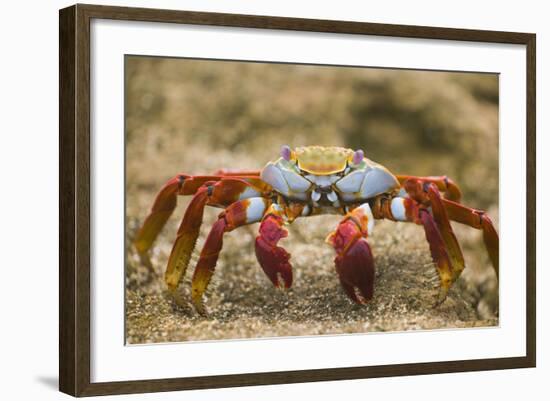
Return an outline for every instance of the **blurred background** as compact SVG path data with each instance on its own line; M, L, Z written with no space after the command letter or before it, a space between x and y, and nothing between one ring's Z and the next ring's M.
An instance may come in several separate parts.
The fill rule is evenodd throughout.
M208 296L209 318L199 318L187 304L193 261L181 286L180 303L167 296L162 278L175 233L188 199L183 199L153 249L154 272L141 265L129 243L148 212L160 186L177 173L204 175L221 168L258 169L277 157L281 146L334 145L364 149L366 156L398 174L423 175L448 175L463 189L463 204L488 210L498 230L498 76L494 74L439 72L161 58L126 56L126 121L127 315L127 341L132 343L293 335L327 334L374 331L462 327L498 324L498 285L484 249L479 231L454 224L467 261L467 268L442 307L432 308L437 285L422 228L406 224L379 222L370 241L378 268L375 300L363 309L348 302L339 285L333 265L334 252L322 241L340 220L335 216L321 216L294 223L284 245L293 255L295 287L286 294L275 291L255 261L253 242L257 225L228 234ZM219 210L208 211L201 234L202 240Z

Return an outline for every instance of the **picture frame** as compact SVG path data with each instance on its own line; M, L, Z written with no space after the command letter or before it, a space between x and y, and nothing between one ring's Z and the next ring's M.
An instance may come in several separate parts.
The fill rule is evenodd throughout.
M75 396L86 396L275 384L337 380L536 367L536 274L535 251L536 229L536 168L535 164L536 118L536 35L528 33L504 32L357 22L230 14L88 5L78 4L61 10L59 15L60 99L60 168L59 211L60 215L59 326L59 391ZM509 45L519 45L525 47L525 135L523 139L525 144L525 242L517 246L525 246L524 287L524 355L390 364L376 364L365 366L345 366L290 370L253 372L127 380L95 381L92 377L94 336L92 328L93 243L91 222L94 209L91 185L94 167L92 160L92 90L93 65L91 61L92 45L91 24L96 20L123 21L146 24L173 24L230 29L237 28L242 35L249 30L280 31L290 35L306 32L310 35L351 35L358 37L395 38Z

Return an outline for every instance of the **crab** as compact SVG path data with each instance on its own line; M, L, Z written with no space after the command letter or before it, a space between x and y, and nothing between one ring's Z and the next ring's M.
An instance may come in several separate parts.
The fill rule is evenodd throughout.
M293 279L290 254L277 243L289 234L284 226L291 223L297 218L326 214L344 215L342 219L325 241L335 249L335 269L343 290L352 301L363 305L373 298L375 273L374 258L367 239L372 235L375 219L414 223L423 227L440 283L435 305L439 305L445 300L450 289L465 267L465 260L450 223L454 221L482 231L485 246L498 279L499 257L499 238L491 219L484 211L467 207L460 203L461 192L458 186L446 176L433 176L423 177L393 174L383 166L365 157L364 151L338 147L310 146L291 148L285 145L281 149L279 159L267 163L263 170L245 171L220 170L213 175L197 176L177 174L165 184L157 195L151 210L135 237L134 245L142 261L150 266L149 251L158 235L176 207L177 195L193 195L179 227L168 261L164 279L168 288L174 294L186 271L199 234L205 206L223 208L208 234L194 271L191 287L192 302L199 314L205 314L204 294L214 272L225 234L239 227L259 222L259 233L255 240L255 253L261 267L274 286L283 289L291 288Z

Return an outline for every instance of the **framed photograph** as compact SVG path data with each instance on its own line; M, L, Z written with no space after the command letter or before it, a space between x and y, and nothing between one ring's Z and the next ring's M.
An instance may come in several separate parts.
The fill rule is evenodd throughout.
M535 266L535 34L261 16L79 5L60 10L60 390L74 396L84 396L533 367L536 361Z

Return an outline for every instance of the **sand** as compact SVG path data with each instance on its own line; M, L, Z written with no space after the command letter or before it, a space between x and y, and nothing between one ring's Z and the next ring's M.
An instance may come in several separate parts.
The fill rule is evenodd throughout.
M380 222L370 240L376 262L375 296L368 305L356 305L347 298L339 284L333 262L334 250L323 242L325 236L339 219L333 216L321 216L295 222L284 245L291 252L294 269L294 286L286 291L274 288L257 263L253 250L256 225L226 234L225 246L220 256L216 272L205 299L208 310L206 318L194 310L190 301L190 277L194 266L190 266L175 299L166 289L162 277L170 247L167 234L153 256L154 273L140 265L135 254L130 258L135 270L128 275L127 300L127 342L132 344L143 343L315 335L491 326L498 325L496 289L496 280L490 266L485 264L485 271L473 273L467 270L452 288L446 301L438 307L434 307L439 281L420 227L404 223Z

